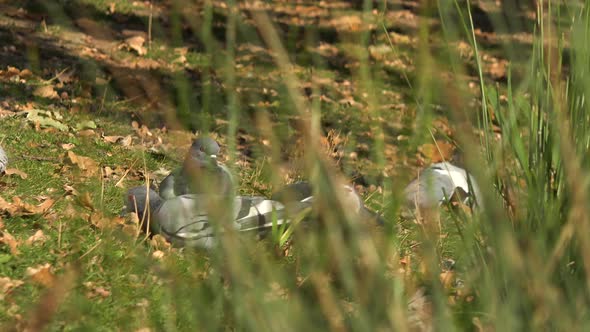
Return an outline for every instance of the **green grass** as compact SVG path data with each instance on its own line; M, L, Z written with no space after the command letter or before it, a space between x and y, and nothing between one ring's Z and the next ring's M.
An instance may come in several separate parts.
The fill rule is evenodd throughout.
M173 47L188 46L187 67L171 73L168 67L138 70L129 64L145 59L120 49L104 58L80 58L63 50L63 58L37 59L35 76L20 83L0 79L1 110L33 102L36 109L58 111L69 128L89 119L97 124L94 134L83 136L77 131L38 131L20 115L0 120L0 143L11 156L10 166L28 174L26 180L14 175L0 177L0 196L9 202L16 196L34 205L49 197L56 202L46 214L3 216L0 231L11 233L20 243L18 256L0 242L0 276L25 282L8 293L0 293L0 320L4 327L42 326L49 330L220 330L405 330L431 326L441 330L569 330L589 326L590 221L588 211L588 119L587 110L590 9L548 0L538 10L546 19L531 25L533 44L488 41L478 33L474 4L457 0L413 11L422 19L413 27L386 19L398 6L380 3L368 20L376 29L340 32L320 24L302 27L287 20L315 13L304 4L293 14L270 10L282 22L268 27L260 13L228 11L216 1L198 13L185 12L191 3L162 8L171 21L154 18L155 42L147 58L171 63L177 56ZM160 130L171 113L189 128L219 134L229 163L241 179L240 193L267 195L285 182L301 178L311 179L321 196L316 213L322 222L312 227L296 227L290 242L277 232L261 242L229 238L213 253L174 249L127 234L117 218L126 188L163 177L157 170L177 167L192 135ZM400 218L402 189L424 158L417 148L433 139L457 142L485 195L481 214L444 208L440 217L421 224ZM360 173L367 205L384 213L387 223L381 228L357 223L344 213L331 188L342 176L355 177ZM78 101L41 99L32 96L32 86L66 68L76 68L78 77L60 88ZM98 173L88 176L69 163L62 144L73 143L73 152L117 171L104 178ZM117 1L116 12L130 18L118 18L115 28L147 18L128 1ZM56 17L48 27L53 39L74 29L56 4L48 13ZM27 277L27 269L49 263L56 278L49 288ZM504 79L494 81L487 71L490 56L511 60ZM347 140L333 143L341 159L325 156L326 148L317 142L331 130ZM109 23L108 1L74 1L98 9L102 21ZM119 71L137 78L138 95L124 95L129 81L119 81ZM132 147L105 142L101 136L132 135ZM344 8L320 19L324 23L341 15L362 15L362 11ZM391 43L383 26L417 43ZM505 16L491 16L498 31L511 31ZM32 246L23 243L40 229L48 240ZM150 127L151 136L141 136L130 125L133 120ZM369 46L390 46L382 59L368 54ZM454 46L458 40L470 45L472 55L464 58ZM102 215L113 227L96 227L88 220ZM436 127L439 119L450 119L451 135ZM94 83L96 76L110 79L106 92ZM2 53L1 71L18 55ZM31 42L42 48L54 45L31 34ZM423 306L407 303L419 292L424 293ZM320 40L337 54L316 52ZM412 64L413 70L389 65L397 60ZM186 13L199 16L198 23L185 21ZM66 192L66 184L78 190L78 196ZM129 168L122 187L114 186ZM160 88L156 99L152 83ZM7 41L20 45L12 35Z

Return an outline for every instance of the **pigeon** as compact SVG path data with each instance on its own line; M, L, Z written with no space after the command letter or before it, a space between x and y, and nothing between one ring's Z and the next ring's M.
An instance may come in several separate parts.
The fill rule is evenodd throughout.
M464 198L463 203L470 201L481 207L482 201L481 194L473 176L467 173L467 171L448 162L441 162L433 164L421 172L419 176L411 182L404 190L404 195L406 199L406 203L413 208L426 209L430 209L438 207L452 197L457 195Z
M271 228L275 225L282 225L288 222L287 211L291 213L303 211L309 204L297 203L286 206L282 203L266 199L259 196L230 196L195 194L189 194L181 195L165 200L152 189L140 186L128 190L125 202L127 212L135 212L146 229L152 234L160 234L175 246L183 246L209 250L217 246L218 242L217 235L225 233L229 227L238 232L262 232ZM228 225L213 225L210 216L215 215L215 220L229 220ZM233 210L219 207L233 202Z
M342 185L342 191L343 207L348 208L350 212L358 216L362 220L373 220L382 226L385 222L380 215L368 209L364 204L363 200L356 192L352 186L348 185ZM301 181L288 185L275 193L271 196L271 200L278 201L284 204L288 204L294 202L313 203L313 192L311 184L309 182Z
M2 149L4 148L0 147L0 173L2 173L6 170L8 163L8 158L6 152Z
M160 184L159 189L160 197L165 200L173 198L177 196L188 194L210 194L226 196L234 194L235 182L233 176L226 166L218 162L217 158L220 148L216 141L208 137L200 137L193 142L185 159L182 167L175 170L164 179Z

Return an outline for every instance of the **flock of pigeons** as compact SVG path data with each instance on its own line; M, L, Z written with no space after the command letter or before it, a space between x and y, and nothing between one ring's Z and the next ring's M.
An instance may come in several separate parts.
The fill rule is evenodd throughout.
M146 232L153 234L160 234L175 246L183 246L210 249L217 245L219 236L231 229L239 233L248 232L263 235L273 227L287 225L293 221L293 216L297 216L312 207L314 200L312 186L306 182L300 182L289 185L273 194L270 199L259 196L236 196L236 181L230 170L217 160L220 148L216 141L208 137L200 137L193 142L186 156L182 166L172 172L159 184L159 193L147 186L140 186L129 189L126 196L124 213L136 213ZM404 189L404 194L407 206L413 211L437 208L454 197L458 197L465 203L482 208L482 200L480 191L474 179L463 169L448 162L441 162L430 165ZM337 194L348 213L355 215L361 220L372 220L380 224L384 223L383 217L365 207L362 199L350 185L343 185ZM7 153L0 147L0 173L4 172L8 164ZM213 220L227 220L227 223L211 222Z
M160 183L158 192L146 185L129 189L125 199L125 213L135 212L144 226L144 230L152 234L160 234L175 246L181 246L210 249L218 245L219 237L229 230L240 233L247 232L262 235L273 227L290 224L295 216L310 208L313 203L312 186L306 182L300 182L289 185L273 194L270 199L259 196L236 196L236 180L228 169L216 159L221 149L216 141L208 137L200 137L193 142L186 156L182 166L175 170ZM465 203L469 200L476 204L481 204L480 192L473 178L463 169L448 162L440 162L432 165L421 172L419 176L406 187L404 193L408 206L414 209L429 209L436 208L453 197L459 196ZM381 216L365 207L362 199L350 185L343 185L339 195L348 212L357 215L362 221L371 219L380 224L384 222ZM210 222L213 220L224 220L228 222Z

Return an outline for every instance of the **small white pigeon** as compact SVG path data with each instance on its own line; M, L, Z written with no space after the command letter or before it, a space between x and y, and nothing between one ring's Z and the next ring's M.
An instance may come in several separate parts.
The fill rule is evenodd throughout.
M478 186L473 177L467 171L448 162L441 162L433 164L421 172L418 177L411 182L404 190L404 194L407 204L414 208L435 208L441 205L447 199L457 194L464 195L467 199L474 200L477 205L481 207L482 201L482 197Z
M6 169L8 165L8 158L6 152L2 149L4 148L0 147L0 173L3 173Z

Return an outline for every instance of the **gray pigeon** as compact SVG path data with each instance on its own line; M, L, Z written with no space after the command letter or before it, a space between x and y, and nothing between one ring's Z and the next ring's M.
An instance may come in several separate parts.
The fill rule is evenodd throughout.
M421 172L419 176L415 179L405 188L404 193L407 203L411 208L429 209L438 207L448 199L455 195L459 195L465 198L464 203L468 200L474 201L477 205L481 206L482 202L481 194L473 176L469 175L465 170L448 162L442 162L433 164Z
M8 163L8 158L6 152L2 149L4 148L0 147L0 173L2 173L6 170Z
M219 153L220 147L216 141L208 137L200 137L194 141L190 148L184 161L183 166L175 170L170 174L160 183L159 189L160 197L166 200L178 196L188 194L210 194L226 196L234 194L235 182L231 173L227 167L217 161L217 154Z
M125 201L127 212L136 212L139 218L147 227L152 234L160 234L175 246L182 246L206 249L210 249L216 246L218 242L216 234L223 234L228 227L240 232L260 232L272 228L274 219L276 225L281 225L287 222L286 211L292 212L301 211L306 208L305 204L285 206L279 202L268 200L262 197L249 197L239 196L231 197L216 195L190 194L177 196L167 200L162 199L155 191L144 186L140 186L129 190ZM230 220L229 224L216 227L210 223L211 215L215 215L215 220ZM228 199L233 201L233 210L219 207L231 203Z
M274 193L271 197L271 200L279 201L284 204L288 204L293 202L297 202L313 203L313 190L310 183L302 181L291 184ZM359 216L361 220L374 220L379 224L384 225L384 220L380 215L366 208L362 199L356 192L352 186L347 185L343 185L342 198L344 207L348 208L350 212Z

